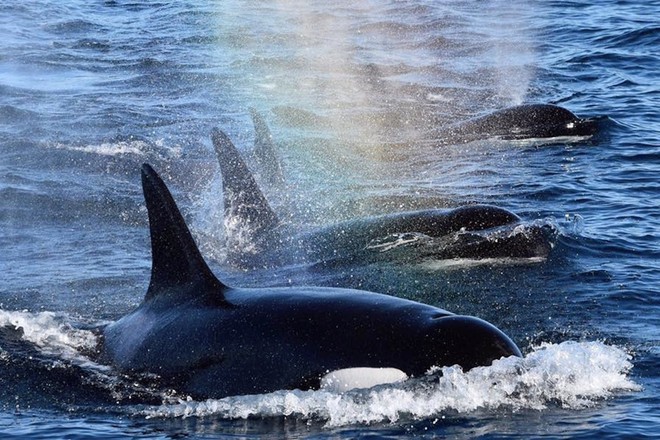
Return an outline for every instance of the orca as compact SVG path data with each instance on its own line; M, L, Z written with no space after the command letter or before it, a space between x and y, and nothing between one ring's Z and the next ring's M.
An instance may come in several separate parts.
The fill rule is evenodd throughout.
M489 114L464 121L440 129L436 137L444 142L467 142L495 138L506 140L536 139L574 137L578 138L591 137L597 134L599 126L599 118L581 118L565 108L550 104L525 104L502 109Z
M249 108L255 131L254 150L254 158L260 170L261 177L267 185L281 191L285 185L284 173L282 167L271 132L266 122L260 113L254 108Z
M520 350L508 336L491 324L476 317L457 315L430 305L371 292L347 289L314 287L234 288L227 286L215 276L203 258L169 190L155 171L146 163L142 168L142 181L149 219L152 253L151 279L143 302L133 311L105 327L101 341L101 359L124 374L146 374L166 386L197 399L266 393L291 389L317 389L329 373L354 369L361 373L384 369L393 380L422 376L434 367L460 365L464 370L487 365L502 357L521 356ZM382 383L381 379L367 380L367 385Z
M525 225L518 215L497 206L476 204L463 206L455 209L435 209L401 212L351 220L304 232L297 232L295 227L287 227L272 209L249 168L228 136L217 128L212 131L212 140L219 162L222 181L226 224L231 224L234 229L226 228L227 244L227 259L230 264L244 268L294 264L326 265L331 264L366 264L380 261L408 263L417 263L424 260L467 259L476 260L496 259L535 260L546 258L552 247L552 229L548 224Z

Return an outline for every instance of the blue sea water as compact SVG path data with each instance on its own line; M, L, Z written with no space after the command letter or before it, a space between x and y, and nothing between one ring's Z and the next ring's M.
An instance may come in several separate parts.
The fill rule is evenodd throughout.
M44 1L0 2L0 289L0 435L4 438L353 438L357 437L558 438L654 438L660 429L660 201L660 54L660 2L621 1L359 1L339 5L318 1ZM150 262L147 220L139 180L139 166L149 161L166 178L213 270L231 284L256 286L312 284L360 288L406 297L489 320L510 335L526 354L519 364L509 360L466 372L447 367L437 382L416 381L342 394L325 391L282 391L266 395L195 401L122 376L88 357L97 340L84 326L115 320L139 304L148 284ZM289 267L249 272L237 271L226 265L218 168L208 135L214 126L225 130L247 156L254 142L249 107L264 114L281 153L287 180L287 195L264 189L274 206L301 230L380 213L481 202L509 208L528 221L546 221L557 229L556 245L548 259L538 262L425 261L408 265L371 264L319 269ZM545 143L491 140L438 146L430 134L436 127L528 101L559 104L582 116L607 116L598 137Z

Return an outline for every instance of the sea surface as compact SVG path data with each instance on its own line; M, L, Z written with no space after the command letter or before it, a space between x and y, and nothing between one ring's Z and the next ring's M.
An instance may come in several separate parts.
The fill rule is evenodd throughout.
M0 437L4 439L191 438L582 438L658 438L660 426L660 1L571 1L359 0L350 2L237 0L163 1L0 1ZM409 298L490 321L512 337L523 350L524 360L507 359L467 372L448 366L439 375L343 394L326 391L279 391L272 394L200 401L132 379L96 362L92 354L98 339L88 328L117 319L141 303L149 281L150 255L147 217L140 185L140 165L149 162L166 179L214 273L235 286L317 285L359 288ZM477 202L494 204L517 212L525 221L552 224L556 236L550 257L541 261L422 260L403 264L374 263L327 267L288 266L244 272L226 264L221 180L209 135L214 126L226 131L250 162L254 137L249 108L258 110L268 123L284 165L286 192L263 187L268 199L294 229L311 230L343 220L423 208L449 208ZM439 127L520 103L554 103L583 116L603 118L601 130L594 138L516 141L437 142L432 133Z

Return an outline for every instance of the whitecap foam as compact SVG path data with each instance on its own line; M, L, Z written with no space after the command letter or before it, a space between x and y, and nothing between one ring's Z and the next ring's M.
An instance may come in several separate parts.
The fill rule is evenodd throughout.
M78 145L70 145L60 144L56 145L57 148L86 153L91 153L106 156L116 156L128 154L143 156L148 149L148 145L145 141L141 141L130 141L108 142L98 144Z
M8 327L21 331L21 338L26 341L32 343L40 352L49 357L53 365L58 364L60 361L83 368L87 373L94 376L100 385L105 383L110 390L114 386L115 378L107 375L111 372L111 367L97 363L83 353L95 351L98 344L98 336L90 330L73 328L69 317L65 315L47 311L46 312L32 313L25 311L6 311L0 309L0 327Z
M158 417L200 417L211 416L232 419L246 419L250 417L274 417L293 416L309 420L322 420L329 427L350 425L395 422L404 419L433 419L449 412L468 413L478 410L503 410L514 411L524 409L543 410L549 407L576 409L592 406L619 393L640 390L639 386L630 379L631 357L622 349L599 342L569 342L557 344L543 344L523 358L503 358L486 367L478 367L464 373L458 366L440 368L430 371L427 376L395 384L379 386L365 390L356 390L340 393L325 390L313 391L280 391L263 395L243 396L197 401L190 399L143 409L142 414L149 418Z
M10 311L0 310L0 326L13 328L22 331L22 338L38 347L44 353L66 359L78 357L80 350L93 350L99 342L95 334L88 330L75 329L68 322L66 316L50 312L31 313L26 311Z
M160 398L164 403L171 400L168 394L171 390L164 390L152 385L149 381L151 374L141 374L138 381L135 377L126 376L116 373L111 366L101 364L86 355L95 351L99 342L98 336L90 330L75 328L72 320L67 314L48 312L31 313L26 311L6 311L0 309L0 327L6 327L20 331L21 339L32 344L42 355L36 361L50 367L59 367L74 366L80 368L81 379L88 385L107 390L110 396L117 401L130 399L134 396L147 396L151 398ZM0 360L10 360L9 353L3 351L0 346ZM30 352L30 359L34 358Z
M180 157L182 151L181 147L166 147L163 140L156 140L153 143L138 139L131 140L123 140L111 142L104 142L97 144L75 145L57 143L54 148L56 148L85 153L89 153L104 156L118 156L127 155L144 156L155 150L164 152L163 157Z

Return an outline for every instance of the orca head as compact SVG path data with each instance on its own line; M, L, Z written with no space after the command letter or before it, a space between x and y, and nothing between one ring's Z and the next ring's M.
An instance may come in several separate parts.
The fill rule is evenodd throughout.
M490 366L495 360L505 357L513 356L522 357L521 351L509 337L495 326L481 319L469 316L446 314L439 314L431 319L429 326L423 338L415 344L419 351L422 358L415 375L426 373L431 367L459 365L465 371L481 366Z
M581 118L565 108L550 104L524 104L499 110L487 115L472 119L458 125L455 130L470 139L494 136L504 139L517 139L548 138L570 136L590 136L596 134L598 127L597 120L590 118Z
M598 124L596 120L592 118L581 118L572 112L562 107L548 104L539 104L535 105L531 105L531 117L540 122L537 124L538 130L548 137L565 136L591 136L596 134L598 129Z
M600 127L600 118L577 118L574 120L566 123L565 127L568 136L577 136L581 137L586 136L594 136L598 134Z
M469 231L475 231L484 230L506 225L514 224L521 221L520 217L508 210L499 207L488 205L467 205L455 209L447 214L447 220L453 225L452 230L458 231L462 229Z
M500 114L503 118L508 119L512 125L514 132L517 130L522 137L536 137L591 136L597 133L598 125L594 119L588 118L583 119L567 109L556 105L548 104L528 104L502 110Z

